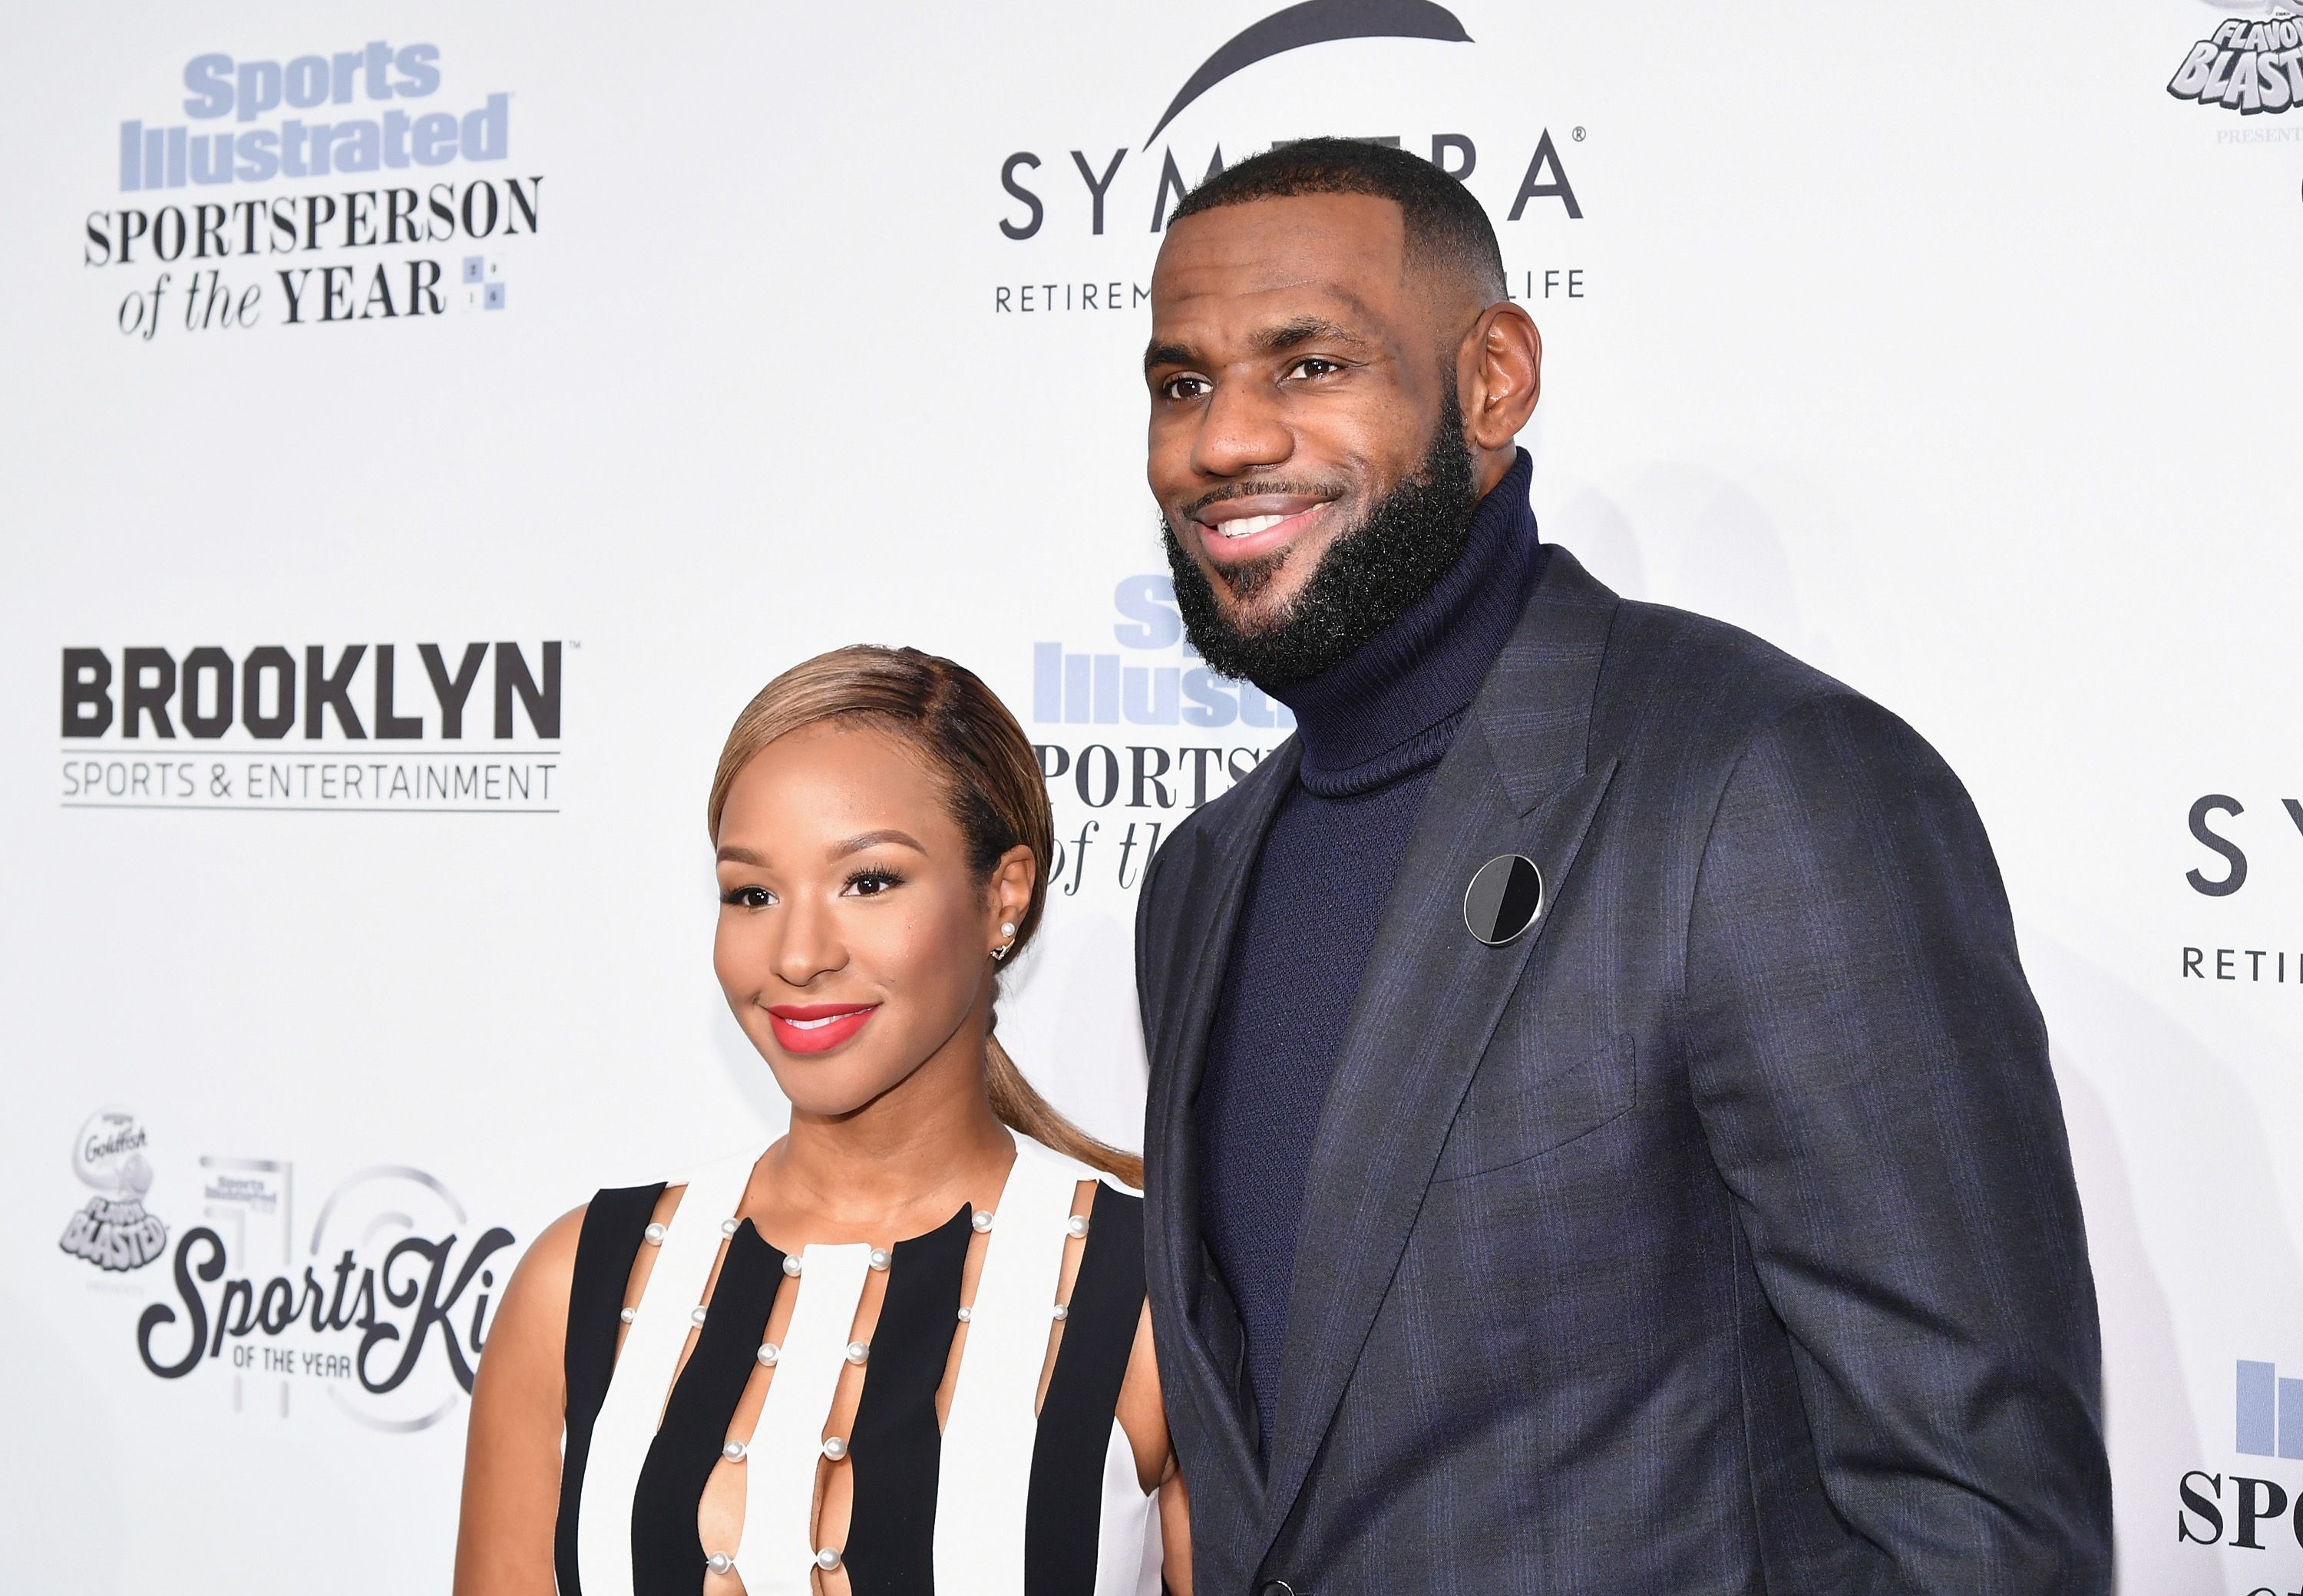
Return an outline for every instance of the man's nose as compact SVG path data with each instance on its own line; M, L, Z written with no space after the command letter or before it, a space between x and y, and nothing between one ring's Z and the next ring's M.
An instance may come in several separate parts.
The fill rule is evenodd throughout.
M1283 464L1293 455L1293 432L1285 423L1277 397L1261 384L1236 380L1219 384L1210 399L1194 441L1192 460L1195 471L1205 477L1228 478Z

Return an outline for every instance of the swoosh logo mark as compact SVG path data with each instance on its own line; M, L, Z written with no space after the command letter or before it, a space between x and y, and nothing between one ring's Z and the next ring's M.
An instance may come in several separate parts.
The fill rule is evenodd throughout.
M1444 42L1472 42L1457 17L1432 0L1303 0L1255 22L1222 46L1196 70L1174 98L1144 143L1147 148L1184 109L1218 83L1256 63L1305 46L1348 38L1424 38Z

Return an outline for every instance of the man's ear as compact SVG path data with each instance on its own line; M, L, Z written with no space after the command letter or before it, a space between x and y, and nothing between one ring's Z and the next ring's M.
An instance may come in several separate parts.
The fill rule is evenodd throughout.
M1514 438L1530 419L1540 395L1542 347L1540 332L1529 314L1518 305L1505 300L1482 310L1464 342L1459 356L1459 396L1469 443L1484 458L1500 455L1506 469Z

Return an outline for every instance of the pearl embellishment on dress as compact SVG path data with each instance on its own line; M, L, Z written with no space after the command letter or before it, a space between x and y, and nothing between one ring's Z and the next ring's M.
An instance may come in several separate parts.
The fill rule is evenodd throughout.
M624 1307L620 1313L620 1320L625 1324L629 1325L636 1322L637 1315L637 1307Z
M704 1306L699 1305L692 1310L690 1316L692 1323L699 1327L704 1324L708 1312Z
M860 1341L850 1341L845 1350L846 1361L851 1364L861 1365L866 1362L869 1355L869 1344Z
M651 1222L644 1231L644 1237L648 1245L661 1246L664 1242L668 1233L666 1226L661 1222Z
M707 1556L706 1566L711 1572L717 1575L726 1575L734 1567L734 1558L726 1552L714 1551Z
M816 1552L814 1561L818 1568L828 1573L837 1568L840 1562L840 1553L837 1550L827 1548Z
M787 1277L797 1278L801 1275L803 1267L801 1259L797 1255L788 1255L783 1259L782 1271Z
M891 1258L889 1250L879 1248L873 1248L869 1253L867 1261L870 1268L875 1271L885 1271L890 1268Z
M973 1214L971 1223L973 1229L979 1234L988 1234L993 1227L994 1215L991 1212L979 1211Z
M822 1451L826 1457L836 1462L845 1457L848 1449L846 1441L841 1437L834 1436L826 1439L822 1443Z
M1090 1222L1087 1217L1083 1215L1075 1215L1067 1220L1067 1234L1075 1238L1084 1237L1088 1234Z
M730 1440L724 1443L721 1451L722 1457L732 1463L740 1462L745 1459L747 1450L747 1443L738 1440Z
M773 1367L778 1362L780 1355L780 1349L779 1346L771 1342L761 1344L756 1354L756 1360L763 1367Z

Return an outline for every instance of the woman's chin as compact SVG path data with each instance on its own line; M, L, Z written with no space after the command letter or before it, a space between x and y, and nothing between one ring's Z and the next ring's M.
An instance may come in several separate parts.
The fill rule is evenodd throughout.
M904 1079L904 1075L840 1068L837 1063L798 1060L786 1061L772 1071L795 1116L833 1120L849 1118L867 1109Z

